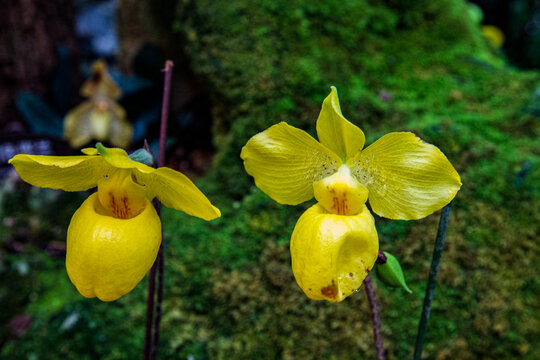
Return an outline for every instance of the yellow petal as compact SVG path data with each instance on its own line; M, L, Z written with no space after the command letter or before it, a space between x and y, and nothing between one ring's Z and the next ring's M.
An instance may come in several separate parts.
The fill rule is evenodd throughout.
M108 72L106 63L102 60L97 60L92 65L92 74L90 78L86 80L81 89L81 95L84 97L104 97L112 99L117 99L121 97L121 91L117 84L112 80Z
M333 151L344 160L354 156L363 148L365 141L365 137L361 129L344 118L341 112L336 88L332 86L331 92L324 101L316 124L318 138L321 143Z
M70 111L68 113L64 119L64 137L69 141L71 148L78 148L88 143L93 137L93 132L90 115L94 105L89 101L85 101Z
M220 210L213 206L203 193L183 174L166 167L156 169L152 174L139 173L135 173L137 180L141 183L149 187L151 191L165 206L183 211L189 215L196 216L205 220L211 220L221 216Z
M293 273L299 285L309 298L316 300L326 300L334 302L338 302L353 293L362 285L363 281L374 265L378 254L378 238L373 219L365 205L359 214L352 216L337 215L328 213L320 204L315 204L302 215L296 225L292 235L290 248L291 252Z
M110 104L112 116L110 125L109 138L112 145L122 148L128 147L131 141L133 133L133 128L131 124L126 120L125 110L114 102Z
M111 165L117 168L128 169L135 169L142 173L146 174L151 173L155 171L155 169L149 166L136 161L130 159L126 152L122 149L118 148L110 148L104 147L100 142L96 146L103 159Z
M80 151L86 155L90 155L90 156L94 155L98 155L98 150L95 148L84 148Z
M107 148L99 143L95 146L108 164L120 169L131 169L138 183L148 188L146 190L150 198L157 197L165 206L186 212L188 214L202 218L206 220L211 220L221 216L220 210L213 206L203 193L184 175L179 172L173 170L165 167L157 169L130 159L124 150L117 148Z
M82 295L89 298L96 297L103 301L112 301L131 291L143 278L154 262L161 242L161 222L152 205L146 200L144 210L136 216L130 219L119 219L108 215L108 213L101 205L96 192L85 201L72 217L67 236L66 268L70 279Z
M112 115L107 111L98 111L94 108L89 114L90 124L91 125L92 137L93 138L100 141L108 140L110 133L110 128L112 119Z
M132 177L131 169L111 169L110 173L98 181L98 194L101 205L114 217L122 219L129 219L134 217L141 213L146 205L147 201L147 192L144 186L136 183Z
M369 201L374 212L381 216L392 219L412 220L422 218L438 210L450 202L455 196L461 185L460 177L443 153L437 147L424 142L413 134L408 132L397 132L387 134L365 149L353 159L349 160L348 164L358 181L367 187L369 191Z
M313 183L336 172L341 165L341 161L338 156L322 145L305 132L289 125L283 121L252 137L243 148L241 154L247 173L254 177L256 185L263 191L279 203L295 205L313 198Z
M110 169L110 165L103 161L102 156L50 156L18 154L9 161L15 168L20 177L26 182L35 186L56 189L61 189L67 191L82 191L96 186L99 179Z
M133 129L131 125L126 119L126 113L124 109L113 101L109 99L96 99L98 100L85 101L70 111L66 116L64 120L64 135L74 149L86 144L93 139L100 141L108 141L115 146L123 148L129 146L133 133Z
M352 176L349 169L346 165L342 165L336 173L319 181L314 184L314 195L318 202L330 213L341 215L357 215L363 208L368 196L368 190Z

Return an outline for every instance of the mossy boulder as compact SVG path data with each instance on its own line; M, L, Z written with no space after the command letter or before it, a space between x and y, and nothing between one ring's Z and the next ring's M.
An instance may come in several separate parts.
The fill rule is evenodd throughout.
M540 324L532 315L534 302L529 294L540 285L528 268L540 259L533 240L538 228L539 165L539 116L531 110L540 100L535 90L540 84L539 73L518 71L507 66L501 53L481 36L479 25L469 15L469 7L464 1L410 2L389 1L330 2L288 1L235 2L179 1L173 29L181 38L193 70L205 81L213 103L217 157L205 185L222 199L222 208L236 203L238 208L248 207L259 192L245 173L239 157L240 149L251 136L282 120L313 133L320 106L331 85L337 86L344 115L364 130L369 144L387 131L411 131L441 148L461 173L464 185L455 202L425 354L440 359L520 356L533 358L539 354L532 346ZM306 301L293 285L276 292L271 279L260 275L268 272L267 244L283 244L281 250L287 252L286 243L296 218L284 220L285 226L275 226L263 237L251 224L263 214L278 220L281 210L272 205L273 210L233 211L221 224L225 229L240 228L245 230L219 242L246 245L253 251L242 266L211 264L222 277L214 277L207 283L221 292L207 295L215 305L208 319L219 335L205 347L211 358L253 358L255 348L266 358L360 358L373 356L373 346L362 347L372 339L368 326L354 337L346 335L353 326L344 319L358 317L357 297L336 306ZM383 305L383 325L388 353L395 358L408 357L412 351L437 223L436 215L418 222L392 222L378 219L382 248L399 256L415 295L388 289L378 289ZM309 317L312 311L335 318L329 323L314 315L307 328L296 322L297 317ZM229 300L244 295L243 307L232 311ZM267 320L265 313L272 312L281 320ZM355 321L369 322L368 313ZM223 253L222 263L231 254Z
M529 345L538 334L538 321L533 319L530 292L539 287L534 275L523 266L532 266L538 259L538 250L530 250L538 229L539 166L538 113L534 112L540 98L533 93L540 84L539 73L518 71L506 65L501 53L481 37L479 25L470 17L468 5L462 1L420 1L413 4L396 1L323 2L319 3L304 1L218 2L189 0L176 3L177 13L172 26L196 74L204 81L212 99L218 152L213 169L203 184L220 199L221 207L229 209L214 236L209 235L203 247L217 246L221 254L206 256L200 245L178 244L182 251L195 251L202 262L191 269L195 273L210 267L213 275L203 281L202 298L191 298L209 306L204 317L214 334L207 343L193 336L177 348L186 353L198 345L209 358L252 358L258 354L265 358L359 358L373 356L373 346L363 346L371 340L368 314L359 315L358 295L336 306L304 300L288 270L287 240L301 209L272 205L246 175L239 157L240 149L250 137L280 120L314 133L315 120L331 84L337 86L344 115L364 130L369 143L388 131L410 130L440 147L460 171L464 185L455 202L425 353L438 359L519 356L534 358L539 353ZM398 359L411 355L437 223L436 215L418 222L393 222L378 219L382 248L399 256L415 295L411 295L380 287L387 352ZM183 233L175 228L185 218L172 215L169 235ZM280 261L268 259L268 247L281 250ZM274 277L288 278L288 285L276 289ZM355 325L365 328L355 330L356 337L346 335ZM309 327L300 323L310 317ZM324 317L334 317L329 324ZM345 319L357 319L351 324Z

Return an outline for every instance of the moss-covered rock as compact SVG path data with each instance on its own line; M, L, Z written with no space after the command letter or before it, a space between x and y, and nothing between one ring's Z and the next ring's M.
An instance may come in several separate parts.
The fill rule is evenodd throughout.
M491 55L479 32L468 18L466 5L460 1L418 2L412 9L397 2L327 2L323 4L304 1L265 1L254 4L248 1L224 2L187 1L179 3L178 15L174 23L175 28L185 38L185 47L196 73L205 79L213 99L216 128L216 139L219 151L213 176L224 182L231 196L241 196L249 183L237 158L241 147L252 135L279 121L285 121L312 131L323 98L328 93L330 85L337 85L346 116L366 130L380 131L392 125L394 129L407 128L407 122L425 113L439 116L446 113L448 102L463 103L468 99L457 100L463 81L475 81L468 74L482 71L485 77L497 76L501 72L492 65L501 62ZM477 97L480 89L476 87L470 91Z
M540 258L533 239L538 230L539 166L538 115L529 109L540 100L533 90L540 85L538 73L517 71L509 67L481 36L479 26L469 19L467 5L460 1L420 1L413 4L396 1L325 2L291 1L234 2L180 1L173 29L181 36L195 72L205 80L213 100L218 154L208 181L210 189L215 184L225 208L238 199L238 208L248 207L254 195L245 196L253 185L238 158L240 149L252 135L282 120L314 133L315 119L331 84L338 87L344 116L364 129L369 143L388 131L411 130L442 149L462 175L464 185L455 203L425 354L434 358L499 358L518 356L533 358L540 355L533 345L539 323L532 314L535 302L530 293L539 287L530 268ZM356 338L346 334L359 321L370 322L367 316L358 317L357 297L337 306L306 301L291 284L277 291L265 274L280 270L268 270L268 250L262 249L260 231L248 228L250 223L261 216L258 210L248 210L224 219L224 229L247 227L247 232L234 234L227 240L219 236L211 237L220 244L238 244L259 249L249 256L260 258L237 267L207 264L222 277L209 277L207 285L220 293L209 292L204 298L217 301L207 320L218 329L204 348L210 358L277 358L360 358L373 356L369 326L355 330ZM387 351L396 358L408 357L412 352L437 222L436 215L419 222L391 222L378 219L382 247L400 257L415 294L410 296L396 290L380 289ZM285 242L296 219L287 219L286 226L278 226L264 237L265 243ZM310 310L320 314L306 328L296 317L310 318ZM274 219L281 210L276 208L263 213ZM268 320L266 312L274 313L279 320ZM328 323L325 316L335 317Z

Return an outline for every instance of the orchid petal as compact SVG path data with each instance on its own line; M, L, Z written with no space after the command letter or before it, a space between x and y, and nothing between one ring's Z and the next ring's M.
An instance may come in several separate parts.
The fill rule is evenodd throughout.
M129 158L128 154L122 149L118 148L108 148L104 147L100 142L96 146L99 152L102 156L104 160L114 167L118 168L127 169L135 169L142 173L151 173L155 171L155 169L149 166L133 160Z
M135 173L136 179L141 183L149 187L152 194L155 196L166 206L206 220L212 220L221 216L219 209L213 206L204 194L195 186L191 180L181 173L166 167L156 169L153 173Z
M124 109L120 106L114 103L110 103L110 108L111 118L112 120L110 124L109 134L110 142L115 146L122 148L127 147L130 143L132 138L133 132L133 128L131 124L126 120L126 113Z
M316 124L317 133L320 143L333 151L344 160L354 156L363 148L365 141L365 136L361 129L344 118L341 112L336 88L332 86L331 92L324 101Z
M378 237L373 217L365 205L360 213L352 216L346 216L328 213L318 202L304 212L298 221L293 232L290 245L293 273L298 284L309 298L316 300L327 300L333 302L339 302L356 291L374 266L378 253Z
M104 97L112 99L119 99L122 95L121 88L113 81L108 72L106 63L102 60L97 60L92 65L92 76L88 79L85 82L81 88L81 95L84 97Z
M319 143L304 131L282 122L252 137L243 148L241 154L247 173L254 177L256 186L279 203L295 205L313 198L313 183L336 172L341 165L341 161L337 155Z
M71 147L78 148L89 142L93 137L93 133L91 119L92 110L94 106L91 101L86 101L75 107L75 108L68 112L64 120L64 136L69 142Z
M61 189L67 191L82 191L96 186L98 180L112 167L105 162L101 156L54 156L36 155L18 154L9 161L15 168L20 177L26 182L38 187L57 189Z
M392 219L410 220L422 218L440 209L452 200L461 186L460 177L443 153L436 147L423 141L410 132L393 132L384 136L369 146L347 163L353 174L369 191L369 201L374 212L381 216Z

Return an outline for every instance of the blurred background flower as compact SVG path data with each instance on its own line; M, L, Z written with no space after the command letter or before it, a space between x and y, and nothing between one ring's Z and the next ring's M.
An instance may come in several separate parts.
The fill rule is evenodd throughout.
M106 63L102 60L97 60L92 65L91 76L83 85L81 89L81 95L89 99L68 112L64 120L64 136L69 142L72 148L77 149L82 147L92 141L105 141L116 147L127 148L131 141L133 132L133 128L130 123L126 121L126 113L124 109L116 103L116 100L122 96L121 91L117 84L111 79L107 69Z

